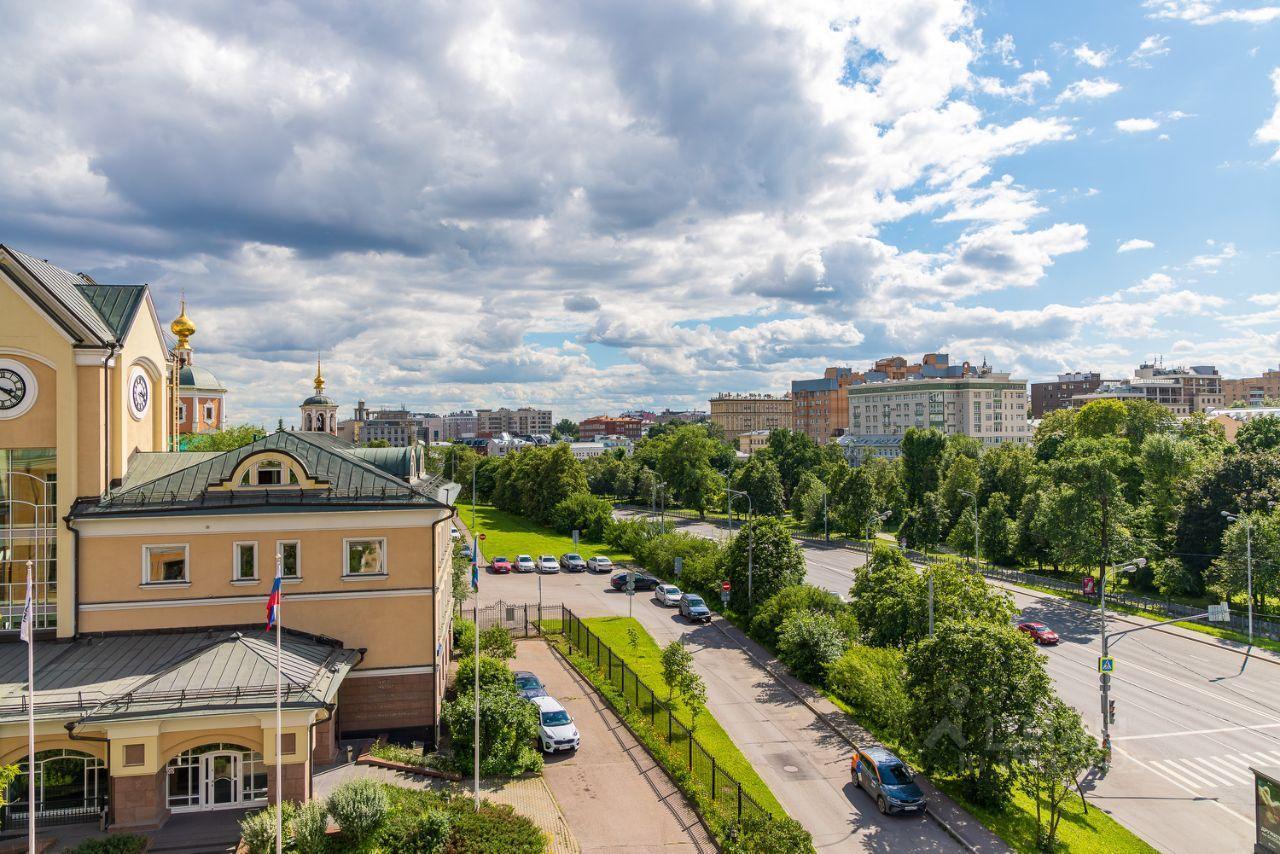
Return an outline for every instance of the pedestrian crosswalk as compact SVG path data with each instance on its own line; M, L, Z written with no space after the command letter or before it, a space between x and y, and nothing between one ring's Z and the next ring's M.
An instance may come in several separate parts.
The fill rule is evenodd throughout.
M1147 764L1167 777L1185 786L1197 789L1231 786L1251 786L1253 781L1252 767L1271 767L1280 766L1280 750L1271 750L1221 754L1204 757L1187 757L1144 760Z

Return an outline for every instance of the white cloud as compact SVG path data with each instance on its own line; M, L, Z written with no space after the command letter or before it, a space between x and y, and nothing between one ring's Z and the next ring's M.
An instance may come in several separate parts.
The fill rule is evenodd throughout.
M1266 144L1271 143L1277 144L1277 148L1270 158L1271 162L1280 162L1280 66L1271 72L1271 81L1274 93L1277 99L1277 103L1269 119L1260 127L1256 131L1254 135L1255 141Z
M1091 49L1086 42L1073 49L1072 53L1078 63L1095 68L1101 68L1107 65L1115 49L1107 48L1099 50Z
M1159 122L1150 118L1130 118L1113 122L1116 129L1124 133L1132 134L1152 131L1159 128Z
M1076 81L1068 85L1057 97L1057 102L1069 102L1098 99L1112 95L1121 90L1120 84L1105 78L1095 78Z
M975 83L980 90L987 94L1002 97L1007 97L1022 101L1031 101L1035 88L1049 85L1051 81L1050 75L1041 69L1019 75L1015 83L1007 84L995 77L983 77L975 78Z
M1234 258L1239 254L1234 243L1225 243L1220 246L1213 240L1208 240L1205 244L1211 248L1210 252L1195 256L1187 263L1187 267L1211 273L1217 271L1225 262Z
M1125 253L1137 250L1149 249L1154 248L1155 243L1144 239L1135 238L1124 241L1117 248L1117 253Z
M1130 55L1127 60L1129 64L1144 67L1149 64L1146 60L1167 54L1171 51L1167 46L1168 40L1167 36L1153 34L1146 36Z
M1003 64L1008 67L1017 68L1021 68L1021 63L1016 57L1016 46L1013 35L1006 33L996 39L992 46L992 52L998 56Z
M1219 9L1218 0L1144 0L1143 4L1149 11L1149 17L1156 19L1165 19L1186 21L1196 25L1208 25L1220 23L1244 23L1258 25L1280 20L1280 5L1271 4L1245 9Z
M1165 273L1155 273L1148 276L1138 284L1126 289L1125 293L1136 295L1163 293L1170 291L1174 285L1174 280Z

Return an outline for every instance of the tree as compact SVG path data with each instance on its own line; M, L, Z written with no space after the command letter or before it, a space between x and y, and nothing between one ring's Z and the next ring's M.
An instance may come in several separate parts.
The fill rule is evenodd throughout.
M482 660L480 698L480 771L487 776L514 776L541 768L541 757L534 747L537 741L539 721L537 708L521 696L509 671L503 681L485 682L485 667ZM469 774L473 768L475 703L473 683L459 681L456 699L444 703L441 716L451 736L457 770Z
M889 460L882 457L872 457L862 463L860 467L866 469L875 485L875 505L882 512L888 511L892 514L888 521L892 524L900 524L906 505L906 495L904 490L900 464L898 460Z
M690 716L690 733L696 733L698 718L705 710L707 699L707 693L704 681L697 673L691 669L682 675L679 687L679 692Z
M369 448L388 448L392 447L391 443L385 439L374 439L364 444L364 447Z
M730 607L738 613L750 616L757 604L765 602L783 588L803 582L805 575L804 555L793 540L789 531L781 520L770 517L754 519L738 529L725 548L724 557L724 571L731 583ZM748 550L752 554L750 582L748 576Z
M1128 440L1135 453L1149 436L1172 432L1176 423L1174 418L1167 408L1152 400L1127 400L1123 402L1125 410L1125 420L1122 432Z
M925 495L937 489L941 474L942 457L946 440L942 432L935 429L924 430L913 427L905 431L901 445L902 477L908 506L914 507L922 504Z
M479 641L482 654L504 661L509 660L515 657L515 647L514 642L506 628L498 623L483 630L480 635Z
M1040 461L1047 461L1054 458L1062 444L1075 437L1075 422L1078 410L1062 409L1047 413L1036 429L1033 439L1036 458Z
M840 657L851 640L847 635L834 615L829 613L796 611L785 618L779 628L777 635L778 656L791 670L797 678L815 685L824 685L826 680L826 668Z
M909 639L923 638L927 633L927 596L928 582L932 578L935 625L947 621L974 621L997 625L1010 625L1017 610L1010 594L999 588L988 585L983 578L955 559L950 559L930 564L922 573L923 584L910 590L915 599L913 607L917 616L913 619L914 633Z
M861 466L849 470L842 480L837 486L832 497L831 511L835 528L852 538L861 538L865 536L877 510L875 488L870 472Z
M966 512L971 516L979 493L980 483L978 462L967 456L957 456L947 470L938 493L946 508L948 516L945 525L949 530Z
M844 608L839 596L827 590L805 583L782 588L758 608L750 623L749 633L753 638L769 647L776 647L778 630L784 620L795 612L837 614Z
M817 467L820 457L819 446L805 433L784 428L780 428L770 431L767 446L768 458L776 465L779 472L785 498L789 503L793 498L795 489L804 473Z
M672 702L675 692L679 690L687 674L692 673L692 656L680 640L673 640L662 648L660 657L663 679L668 688L668 702Z
M1100 439L1121 435L1125 427L1128 414L1124 403L1114 399L1100 399L1091 401L1079 409L1075 419L1075 436L1083 438Z
M826 486L815 471L809 470L802 473L790 497L790 510L793 517L802 524L814 521L811 517L812 513L806 516L805 505L807 497L811 494L817 495L819 507L821 503L821 496L826 493ZM817 521L820 530L822 521L820 517Z
M1176 427L1179 437L1191 442L1198 448L1197 457L1206 457L1215 458L1220 457L1228 444L1226 438L1224 425L1210 418L1203 412L1196 412L1182 420Z
M267 433L262 426L246 424L224 428L217 431L195 434L183 434L180 441L180 450L196 452L224 452L238 449L266 437Z
M989 497L986 507L982 510L979 536L982 555L988 562L998 565L1007 565L1011 560L1016 535L1015 526L1009 516L1010 500L1003 492L996 492Z
M551 437L553 440L566 439L571 439L575 440L579 438L579 425L570 419L566 418L562 418L552 427Z
M1130 557L1134 547L1128 526L1131 509L1125 497L1125 482L1135 478L1136 467L1126 441L1118 437L1106 438L1078 438L1069 440L1061 446L1058 456L1050 465L1050 474L1060 487L1054 494L1054 503L1050 508L1052 522L1049 537L1063 562L1080 566L1094 566L1101 571L1115 559Z
M884 544L876 544L870 561L857 574L849 592L850 606L859 627L863 642L876 647L905 647L909 641L919 636L918 618L919 612L914 604L919 601L922 584L920 575L900 551Z
M1255 609L1265 609L1268 594L1280 594L1280 515L1253 511L1229 525L1222 537L1222 552L1206 573L1207 586L1228 600L1248 590L1248 573L1251 553L1253 602ZM1251 537L1246 529L1251 525Z
M1027 491L1019 509L1014 532L1014 549L1019 561L1026 563L1034 562L1038 568L1042 567L1044 562L1050 559L1049 540L1044 534L1042 523L1041 508L1045 493L1036 487Z
M704 429L696 425L685 425L668 435L658 461L658 470L675 500L685 507L699 511L700 516L705 517L705 511L711 500L717 481L716 473L710 462L717 443L708 437Z
M906 654L907 689L910 700L909 718L912 731L920 735L920 755L926 772L938 771L958 776L966 795L982 805L998 809L1008 802L1012 787L1011 767L1016 751L1036 722L1037 710L1053 690L1041 659L1031 642L1011 626L972 621L942 621L933 637L921 639Z
M1021 757L1016 764L1018 785L1036 805L1039 848L1046 851L1055 851L1057 831L1064 803L1078 787L1078 777L1101 760L1101 751L1094 739L1083 727L1080 715L1056 696L1050 695L1044 698L1036 710L1033 723L1024 737Z
M784 497L780 476L776 465L765 456L756 453L735 474L735 489L745 493L751 497L750 508L757 516L768 516L781 517L784 512ZM746 502L735 497L735 506L741 511L747 509Z
M908 547L927 552L941 541L947 532L945 526L948 516L946 507L936 493L928 493L919 505L908 511L899 532L905 539Z
M1006 442L991 448L979 459L980 499L983 504L995 493L1000 492L1007 496L1010 507L1016 509L1020 507L1036 475L1037 467L1034 451L1029 446L1020 443Z
M1138 464L1143 480L1141 511L1141 524L1146 537L1158 550L1167 551L1172 545L1172 528L1185 482L1190 477L1195 457L1195 447L1192 442L1167 433L1156 433L1146 437L1140 446Z
M613 506L609 501L584 493L576 493L564 499L555 506L551 515L551 524L556 530L567 534L577 529L586 539L598 542L603 541L606 530L613 521Z
M1248 419L1239 429L1236 435L1236 444L1243 451L1267 451L1280 449L1280 417L1273 415L1267 415Z

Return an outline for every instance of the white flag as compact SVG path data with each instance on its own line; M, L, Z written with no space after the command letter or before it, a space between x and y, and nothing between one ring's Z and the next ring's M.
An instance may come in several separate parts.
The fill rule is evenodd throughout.
M28 570L26 600L25 607L20 629L20 640L31 643L31 633L34 621L33 581L30 567Z

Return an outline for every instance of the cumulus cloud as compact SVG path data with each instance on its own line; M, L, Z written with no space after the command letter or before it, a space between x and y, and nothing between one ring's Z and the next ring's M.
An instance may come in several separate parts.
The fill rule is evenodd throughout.
M1148 60L1158 56L1169 54L1170 50L1167 46L1168 40L1167 36L1153 34L1145 37L1135 50L1130 54L1127 61L1130 65L1145 67L1149 65Z
M1068 85L1057 97L1057 102L1072 102L1082 100L1093 100L1103 98L1116 93L1122 89L1119 83L1103 78L1078 80Z
M1280 19L1280 5L1268 4L1251 8L1220 8L1218 0L1144 0L1143 6L1148 9L1148 16L1155 19L1164 19L1185 21L1197 25L1209 25L1223 23L1265 24Z
M563 305L566 310L574 312L590 312L599 309L601 304L597 298L587 294L573 294L565 297L563 301Z
M1206 244L1211 251L1193 257L1186 265L1190 268L1211 273L1217 271L1225 262L1234 258L1239 254L1233 242L1219 245L1215 240L1207 240Z
M1133 251L1154 248L1155 243L1144 239L1134 238L1121 242L1117 248L1117 253L1125 253Z
M1079 64L1095 68L1101 68L1106 66L1114 52L1114 49L1106 48L1099 50L1091 49L1087 43L1082 43L1073 50L1072 54Z
M999 58L1002 63L1006 66L1014 68L1021 68L1021 63L1016 57L1016 46L1014 38L1011 34L1005 33L996 39L993 44L992 50Z
M1271 80L1274 93L1277 99L1277 103L1270 117L1255 133L1254 138L1257 142L1267 144L1277 144L1277 148L1270 158L1271 162L1280 162L1280 68L1275 68L1271 74Z
M1160 124L1157 120L1150 118L1130 118L1115 121L1114 125L1117 130L1128 134L1148 132L1153 131L1159 128Z
M1040 69L1020 75L1014 83L1006 83L995 77L982 77L976 78L975 82L980 90L987 94L1000 97L1006 97L1024 101L1031 100L1037 87L1048 86L1051 81L1050 74Z

